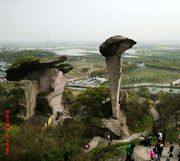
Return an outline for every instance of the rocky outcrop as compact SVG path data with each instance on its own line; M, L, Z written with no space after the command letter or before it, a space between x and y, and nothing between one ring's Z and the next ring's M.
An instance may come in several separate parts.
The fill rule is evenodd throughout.
M18 82L16 87L11 91L15 97L16 99L16 104L19 111L17 117L22 119L24 120L34 115L36 104L36 99L38 91L38 85L36 81L22 80L19 82Z
M103 126L101 126L108 129L118 136L120 136L122 139L124 135L125 136L129 135L128 130L129 129L124 130L123 128L122 130L122 126L120 120L111 118L109 119L102 119Z
M12 81L18 81L22 79L28 74L34 71L40 71L44 69L51 68L56 68L62 71L64 72L62 73L66 73L73 68L71 65L67 64L60 64L63 62L67 59L65 56L61 56L59 57L49 58L47 62L47 60L36 59L30 60L24 60L20 63L16 65L12 66L8 69L6 70L7 76L6 74L6 79Z
M36 110L45 113L52 114L55 119L57 115L63 111L62 98L63 93L65 84L66 81L63 73L56 68L51 68L40 72L38 83L39 85L39 92L37 98L37 103ZM33 73L27 76L30 80L31 79L38 73ZM39 71L38 72L39 74Z
M27 119L34 115L35 111L38 111L46 115L52 115L54 122L58 122L58 116L63 112L62 97L66 80L65 81L64 73L65 73L72 69L72 66L68 64L60 64L66 60L66 57L62 57L57 57L51 60L45 62L40 60L26 61L22 63L15 67L12 67L7 70L7 74L6 78L9 80L18 81L18 85L12 92L17 99L17 103L19 111L18 116L23 119Z
M132 47L132 46L137 43L133 40L119 35L117 36L115 36L111 37L101 44L99 48L100 52L106 59L106 63L109 77L110 83L111 95L112 109L113 113L113 117L118 118L120 106L119 101L119 96L120 88L122 73L122 64L121 55L128 49Z
M119 97L120 99L120 89L122 74L122 62L121 55L128 49L132 47L132 46L137 43L133 40L119 35L111 37L110 38L100 45L99 49L101 54L106 58L106 62L109 78L110 83L111 99L112 109L113 117L118 119L119 121L120 119L121 128L124 133L128 134L127 129L126 122L126 118L123 113L120 109L120 102Z

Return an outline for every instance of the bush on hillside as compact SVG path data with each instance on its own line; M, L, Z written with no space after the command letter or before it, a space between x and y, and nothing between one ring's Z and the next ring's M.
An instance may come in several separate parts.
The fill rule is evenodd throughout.
M141 132L146 129L152 127L153 121L151 114L149 112L149 105L148 100L142 103L141 103L137 100L139 99L138 96L129 96L126 106L126 107L125 113L127 118L127 123L130 131L133 132Z
M109 88L105 87L101 86L103 87L89 88L78 96L75 101L75 103L71 106L70 110L70 114L73 116L88 117L98 117L102 118L107 117L111 117L112 115L111 107L110 103L108 104L102 102L106 100L106 99L110 97L109 92L110 94Z

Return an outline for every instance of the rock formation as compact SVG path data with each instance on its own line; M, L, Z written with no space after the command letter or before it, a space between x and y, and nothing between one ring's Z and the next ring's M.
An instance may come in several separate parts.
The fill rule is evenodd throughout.
M137 43L133 40L119 35L111 37L110 38L100 45L99 49L101 54L106 58L106 62L109 78L110 83L111 99L112 109L113 117L118 119L121 120L121 125L124 126L125 129L122 131L127 131L127 127L123 125L127 124L126 123L125 118L121 110L120 109L120 104L119 100L120 96L120 87L122 75L122 61L121 57L124 52L131 47Z
M17 99L17 105L19 109L18 117L25 120L29 118L34 115L35 111L38 111L42 113L47 115L51 114L53 121L58 120L56 116L63 112L62 98L63 90L64 92L65 80L64 73L65 73L72 69L72 66L68 64L60 64L66 60L66 57L57 57L49 60L45 62L41 60L26 61L22 63L15 67L12 67L7 70L7 77L6 75L7 80L15 81L19 81L16 88L11 91Z
M36 104L36 98L38 91L38 85L36 81L22 80L19 82L18 82L15 88L11 90L12 94L15 96L16 100L17 108L19 109L18 118L20 118L24 120L31 117L33 115L34 115Z
M112 107L113 117L118 118L119 111L120 107L119 100L119 94L121 81L122 73L122 61L121 57L124 52L128 49L132 47L132 46L137 43L133 40L119 35L117 36L115 36L111 37L104 42L104 43L100 45L100 53L106 58L106 62L109 78L110 82L111 96Z

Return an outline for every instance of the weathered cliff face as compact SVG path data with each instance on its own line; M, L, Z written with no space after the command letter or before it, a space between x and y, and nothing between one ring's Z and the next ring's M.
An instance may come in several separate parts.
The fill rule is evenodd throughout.
M62 100L62 96L64 89L64 88L66 81L63 73L56 68L49 68L51 69L46 69L42 71L33 72L26 77L29 79L33 79L36 77L40 78L37 80L38 84L39 90L38 88L37 103L36 110L42 112L42 113L53 114L54 118L56 117L57 113L62 112L63 110Z
M111 94L111 100L113 117L119 120L121 125L121 128L124 134L128 135L128 132L126 124L126 118L123 113L120 109L120 99L119 101L120 95L120 89L122 74L122 62L121 55L128 49L132 47L132 46L137 43L134 40L124 37L120 35L115 36L111 37L101 44L99 48L100 52L106 59L106 63L109 77Z
M27 119L34 115L35 111L38 111L44 114L51 114L53 119L58 121L57 116L58 115L63 111L62 99L62 95L63 93L66 80L65 81L64 73L65 73L72 69L72 66L68 64L59 64L66 60L67 59L63 57L59 57L52 60L54 61L50 60L42 63L40 60L35 60L35 62L24 62L23 65L21 64L17 67L8 69L7 74L7 79L16 81L19 80L18 85L13 91L14 96L17 98L17 104L19 108L20 112L19 111L18 117L25 119ZM19 75L17 77L17 74L21 74ZM34 65L34 67L30 66Z
M38 85L36 81L23 80L19 82L18 81L17 87L12 90L12 92L17 99L16 101L17 101L16 103L19 110L19 114L17 116L20 118L25 120L26 119L30 117L34 114L36 105L36 99L38 91Z

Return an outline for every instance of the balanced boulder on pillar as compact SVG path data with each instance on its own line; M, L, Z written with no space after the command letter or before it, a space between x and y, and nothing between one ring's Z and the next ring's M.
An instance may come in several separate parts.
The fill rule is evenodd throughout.
M119 97L120 91L120 87L122 75L122 61L121 57L124 52L131 47L137 43L133 40L126 37L120 36L122 35L119 35L111 37L101 44L99 48L100 52L106 59L106 63L109 77L111 94L112 110L113 116L114 118L118 118L121 117L120 108Z

